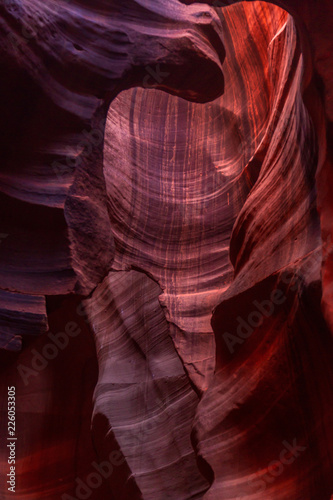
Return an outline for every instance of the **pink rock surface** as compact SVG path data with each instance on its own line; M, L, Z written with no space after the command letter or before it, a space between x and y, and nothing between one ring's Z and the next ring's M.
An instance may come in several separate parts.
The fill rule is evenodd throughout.
M95 500L209 500L329 500L333 491L332 383L332 178L332 8L329 2L286 0L274 2L193 2L138 0L115 2L5 0L0 7L1 91L3 110L0 122L2 160L0 172L0 339L2 370L1 426L6 436L7 386L17 386L17 497L21 500L91 498ZM7 452L1 448L1 478L7 474ZM5 487L0 491L4 500L12 497Z

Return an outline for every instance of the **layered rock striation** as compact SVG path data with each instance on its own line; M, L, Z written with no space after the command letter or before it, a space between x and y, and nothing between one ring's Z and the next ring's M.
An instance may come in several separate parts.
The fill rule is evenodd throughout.
M313 1L249 2L194 2L135 0L127 2L39 2L5 0L0 8L0 48L4 70L0 83L2 101L0 199L3 215L0 238L0 345L3 349L3 390L16 381L20 392L17 403L19 422L36 420L26 435L17 472L21 499L71 499L87 488L92 499L170 499L329 500L332 493L332 332L331 240L332 218L330 210L332 89L330 65L331 6L324 1L318 9ZM36 367L36 354L48 359L44 368ZM99 485L88 482L97 470L102 479ZM52 339L54 358L47 357Z

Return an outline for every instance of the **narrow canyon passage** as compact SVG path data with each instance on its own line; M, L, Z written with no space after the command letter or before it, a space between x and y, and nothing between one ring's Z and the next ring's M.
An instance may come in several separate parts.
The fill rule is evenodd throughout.
M257 2L253 4L238 4L223 10L221 14L226 54L224 69L225 89L223 96L205 106L187 102L157 90L137 88L122 92L111 105L107 118L104 149L104 171L115 254L111 272L87 302L88 313L96 338L100 373L95 395L95 432L104 454L110 452L100 434L100 416L105 417L105 437L111 431L127 461L133 479L144 498L201 498L207 488L204 480L200 483L189 433L195 416L194 441L207 480L216 479L205 498L311 498L318 492L317 479L308 474L317 460L330 461L324 450L309 450L290 471L275 470L266 480L265 464L278 456L284 439L313 440L311 403L305 403L295 410L295 399L300 398L300 380L311 376L308 365L298 367L287 361L278 341L286 343L284 349L292 358L295 348L293 337L287 340L280 319L289 322L305 299L301 298L291 307L287 301L274 312L273 328L266 320L256 335L260 354L226 330L249 307L238 295L247 293L250 298L265 300L279 285L266 282L281 269L302 273L302 289L318 280L320 265L320 225L316 208L314 180L318 157L314 128L302 100L301 85L304 68L300 45L293 19L285 11L269 4ZM236 407L246 420L249 405L255 404L254 387L270 410L261 423L258 414L248 416L256 427L255 438L245 424L246 437L230 444L228 435L239 433ZM318 329L324 340L315 340L317 355L310 362L332 373L326 352L329 340L324 323ZM222 302L214 317L218 337L218 349L241 352L237 355L222 358L214 378L216 347L211 322L212 310ZM170 351L169 335L176 349L168 361L162 354ZM283 433L271 444L277 420ZM180 465L184 473L175 481L169 480ZM315 252L309 267L302 268L302 261ZM252 288L259 281L263 281L265 293ZM309 428L300 429L299 419L308 421ZM134 491L122 493L121 498L136 497ZM324 495L329 492L329 484L319 486ZM297 413L295 436L290 429ZM184 366L185 372L176 361L177 353ZM268 434L270 438L267 450L263 443ZM272 388L272 395L264 390L265 384ZM197 411L197 403L204 393L203 402ZM233 307L223 309L224 300ZM242 470L237 461L244 456ZM156 484L161 484L160 493L156 493ZM248 357L239 359L245 349ZM241 29L243 36L241 44L238 35ZM296 322L293 335L300 328ZM155 288L154 296L147 291Z
M329 137L330 97L329 74L324 63L329 47L327 26L320 45L318 10L311 16L311 0L301 9L296 1L286 2L285 8L266 2L211 2L213 9L200 2L133 0L124 3L76 0L56 3L7 0L0 8L0 41L4 39L4 71L0 86L9 110L4 112L0 138L3 154L0 176L0 205L4 214L0 230L0 353L3 395L13 383L17 391L17 428L21 429L16 471L18 500L237 500L330 500L332 493L333 439L333 351L332 346L330 164L326 141ZM3 398L0 427L6 432L6 402ZM27 24L36 34L18 42ZM1 456L1 479L6 475L7 456Z

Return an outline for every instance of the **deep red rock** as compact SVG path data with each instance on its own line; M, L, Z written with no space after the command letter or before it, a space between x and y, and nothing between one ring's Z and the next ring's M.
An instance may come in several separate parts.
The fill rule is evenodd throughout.
M94 500L174 499L329 500L333 492L332 371L333 287L331 187L332 183L332 7L330 2L287 0L273 2L209 2L136 0L113 2L5 0L0 7L1 114L0 229L0 342L2 363L2 425L6 434L6 386L17 386L18 462L17 466L18 494L21 500L78 498L80 487ZM1 457L2 471L7 468L5 452Z

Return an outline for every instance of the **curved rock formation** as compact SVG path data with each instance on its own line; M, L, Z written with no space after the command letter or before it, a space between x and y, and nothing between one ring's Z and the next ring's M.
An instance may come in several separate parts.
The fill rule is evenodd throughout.
M0 6L0 47L5 72L0 84L6 108L1 122L2 165L0 175L0 203L4 216L0 236L0 346L8 351L3 354L3 390L16 382L18 389L18 426L24 438L17 470L20 500L89 498L100 500L170 499L329 500L332 493L333 439L331 425L333 410L331 244L332 215L330 211L332 88L330 68L330 6L327 0L318 10L314 1L240 2L210 2L133 0L126 2L38 2L7 0ZM23 422L35 420L29 433Z
M149 498L154 499L175 498L201 498L208 485L197 469L196 458L190 439L191 428L195 409L199 399L193 390L170 337L169 326L158 299L162 289L144 273L132 270L111 273L96 290L87 305L88 317L94 328L99 366L99 379L95 390L93 424L93 437L100 457L105 460L117 445L124 456L123 470L117 470L117 475L124 473L124 484L115 484L115 480L111 475L110 486L116 498Z
M4 221L3 233L9 235L0 248L2 265L1 276L3 289L26 294L63 294L78 290L89 293L109 270L113 255L112 235L105 205L105 190L102 166L104 123L110 102L121 89L139 85L154 86L187 98L202 101L211 99L223 92L223 76L221 68L225 50L218 34L221 29L218 17L212 9L201 5L186 7L175 0L167 2L127 2L122 6L116 2L94 4L94 9L84 2L37 2L6 0L0 7L1 60L4 70L0 88L2 99L8 110L2 120L1 136L2 163L0 185L2 206L8 209L10 221ZM198 78L198 68L205 73L205 78ZM209 84L211 78L215 83L213 87Z
M236 219L258 175L265 142L269 143L268 131L271 127L270 107L276 105L271 94L271 78L266 69L270 61L268 51L266 58L258 53L251 54L250 42L237 46L237 25L228 31L228 18L226 13L224 20L224 41L227 53L227 62L224 67L226 86L224 94L221 98L206 106L188 103L157 91L135 89L121 94L110 107L106 129L105 154L105 176L112 232L115 240L114 270L139 268L153 277L164 291L161 298L176 346L193 381L200 391L207 388L207 378L213 369L215 351L210 323L212 310L218 303L222 291L230 284L232 273L229 258L230 235ZM268 43L286 22L286 14L279 9L263 5L258 8L236 8L244 30L244 39L255 35L258 15L271 17L271 22L259 29L260 44ZM242 72L237 80L232 76L238 73L241 66ZM208 356L201 355L204 345ZM125 159L123 154L124 148L128 153ZM249 113L249 102L254 103Z

